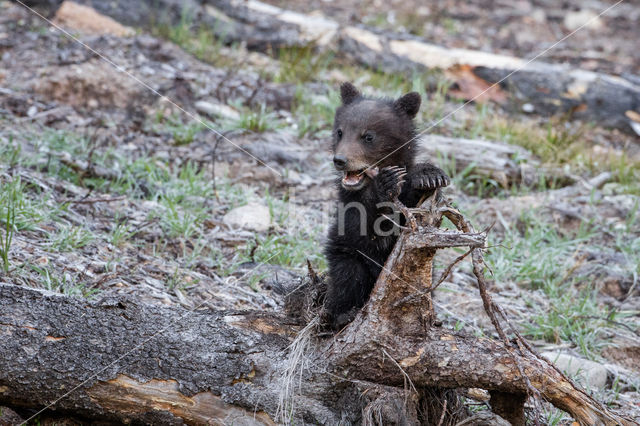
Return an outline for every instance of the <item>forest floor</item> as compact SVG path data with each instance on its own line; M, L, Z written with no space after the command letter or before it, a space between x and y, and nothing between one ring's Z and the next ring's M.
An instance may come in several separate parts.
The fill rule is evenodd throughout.
M422 94L424 103L417 121L423 129L464 102L449 95L446 78L431 91L434 74L406 77L369 70L333 54L317 54L307 49L283 49L270 56L220 44L207 29L193 29L187 24L164 26L130 36L99 35L72 30L74 35L148 85L144 86L14 3L0 2L0 281L94 299L110 294L128 295L151 303L222 309L281 309L282 301L272 290L276 282L307 273L307 259L319 272L327 269L322 250L335 196L329 141L340 81L349 80L370 95L396 96L414 89ZM608 378L590 389L599 399L640 419L640 137L563 117L548 118L506 110L492 104L471 104L429 131L435 134L519 145L563 180L544 176L535 183L502 182L476 171L474 164L461 170L452 158L433 158L453 179L445 194L479 229L493 224L486 259L493 273L491 289L526 337L541 351L574 355L577 363L592 360ZM356 18L367 25L417 35L439 44L530 57L584 20L584 2L519 1L494 9L488 1L441 1L428 8L411 1L386 1L384 7L398 3L394 13L383 12L382 1L358 2L320 2L325 14L350 23L362 8L369 14ZM568 62L577 67L619 75L640 75L640 52L631 40L640 40L640 7L629 1L543 58L548 62ZM492 335L468 266L462 266L435 292L436 312L451 327ZM547 406L547 424L569 424L569 419L561 412ZM282 7L312 12L307 2L285 0L272 2ZM588 10L601 11L614 2L591 1Z

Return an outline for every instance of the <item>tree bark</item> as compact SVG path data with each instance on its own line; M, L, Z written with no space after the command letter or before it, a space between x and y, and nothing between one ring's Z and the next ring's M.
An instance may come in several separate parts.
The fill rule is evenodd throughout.
M404 231L385 265L371 295L370 301L344 330L329 338L316 336L317 318L306 326L295 319L276 313L254 312L220 312L145 305L130 299L108 298L93 302L0 283L0 402L29 415L43 408L85 417L121 421L202 424L272 424L277 422L303 424L335 424L341 421L356 422L369 417L385 424L408 416L408 424L418 424L419 418L410 402L428 389L482 388L502 395L496 409L510 401L522 410L524 398L533 389L546 400L573 415L580 424L632 424L589 397L544 359L531 352L488 338L480 338L438 327L430 297L435 285L431 278L431 261L438 248L469 245L473 251L484 246L484 235L472 232L459 233L437 230L443 214L458 214L428 201L420 209L410 209L418 219L419 229ZM517 424L521 416L510 420Z
M445 165L449 161L452 168L459 173L473 167L473 174L491 179L504 188L520 183L528 185L539 183L541 179L554 179L556 184L568 184L574 180L560 169L542 166L539 160L527 150L521 147L500 142L474 139L455 138L437 135L425 135L418 139L418 154L417 161L431 161L437 158L442 158Z

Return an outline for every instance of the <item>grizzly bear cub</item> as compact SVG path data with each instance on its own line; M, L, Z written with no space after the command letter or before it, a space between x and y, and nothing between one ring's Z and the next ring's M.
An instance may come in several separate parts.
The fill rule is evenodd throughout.
M338 182L339 200L336 219L330 228L325 252L329 268L328 286L324 306L332 327L339 329L352 320L357 312L367 301L380 272L397 239L399 226L405 222L394 207L393 200L397 197L406 207L415 207L423 196L429 196L440 187L448 186L449 179L441 169L428 163L415 164L415 142L416 130L413 120L419 110L421 99L420 95L414 92L406 94L395 100L365 97L350 83L343 83L340 88L342 104L336 111L333 132L333 163L340 175Z

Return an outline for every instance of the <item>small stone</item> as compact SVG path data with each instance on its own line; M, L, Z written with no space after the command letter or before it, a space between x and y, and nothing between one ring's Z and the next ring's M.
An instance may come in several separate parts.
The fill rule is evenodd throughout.
M533 113L535 110L535 106L530 103L526 103L522 105L522 111L526 113Z
M28 117L32 117L36 115L38 112L38 108L34 105L33 105L29 107L27 111L27 115Z
M233 229L241 228L258 232L263 232L268 230L271 225L271 216L268 206L253 202L246 205L232 209L223 217L223 222L228 226Z
M590 388L594 388L605 389L607 380L607 369L599 363L562 353L552 352L545 352L541 355L557 366L561 370L570 376L574 378L580 383Z
M581 9L583 10L569 12L565 15L564 20L564 25L569 31L574 31L584 26L588 29L595 30L601 28L603 25L602 21L598 15L594 11L587 9Z
M196 102L195 105L196 109L200 112L212 116L219 116L230 119L235 120L240 118L239 112L232 108L228 106L221 104L202 100Z

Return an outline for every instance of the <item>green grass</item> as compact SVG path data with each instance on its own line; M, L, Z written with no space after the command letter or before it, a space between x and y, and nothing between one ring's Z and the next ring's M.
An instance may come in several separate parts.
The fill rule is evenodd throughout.
M91 231L81 226L65 225L60 225L56 230L48 235L48 244L50 251L67 252L82 248L88 245L94 241L96 237Z
M235 258L230 259L226 257L222 250L218 247L209 247L208 257L205 263L210 267L217 270L220 276L225 277L231 276L236 272L238 268L243 262L242 256L238 256Z
M615 181L621 185L624 193L638 196L640 193L640 161L631 161L624 152L622 155L616 156L608 156L606 163L607 167L613 174Z
M222 200L229 205L230 208L242 206L247 204L250 198L255 196L256 188L243 185L234 184L228 179L218 179L216 187L216 198Z
M543 163L557 166L570 165L578 172L585 172L613 171L617 181L629 186L631 191L636 194L640 193L640 186L637 181L640 176L640 162L630 160L625 154L619 155L595 154L591 148L591 143L587 141L587 135L593 126L585 124L570 123L567 117L551 118L543 124L529 120L525 121L512 120L494 112L495 106L488 104L477 104L476 109L476 114L466 122L464 126L458 129L454 136L476 139L480 138L499 141L523 147L541 159Z
M269 277L269 274L265 272L255 272L257 273L253 273L248 276L247 284L253 291L258 292L260 291L259 284L261 281Z
M62 157L89 162L94 166L103 167L110 170L121 170L121 165L130 161L125 156L120 154L110 147L99 147L88 137L66 131L46 128L42 130L25 131L25 136L31 147L27 153L23 147L17 160L24 168L33 168L41 172L57 176L61 179L82 187L87 187L108 192L111 186L111 181L98 177L86 176L61 162Z
M560 282L566 279L565 274L574 263L573 255L589 237L581 232L575 236L566 236L562 234L550 224L535 217L535 213L531 212L522 216L519 227L524 229L523 233L516 229L506 229L504 238L500 243L505 249L495 248L491 249L488 259L494 272L495 279L500 282L511 280L516 282L521 286L533 290L549 288L554 290Z
M161 203L165 208L163 211L154 213L151 218L158 217L165 233L168 237L188 239L192 237L198 230L202 222L208 215L204 207L192 205L190 206L184 206L171 199L163 199Z
M201 122L188 118L186 122L183 122L180 117L173 115L168 117L160 116L156 116L156 122L152 127L153 131L162 134L169 134L175 146L187 145L194 141L196 135L206 127Z
M329 91L328 95L316 95L305 90L304 86L299 85L296 90L292 114L295 120L299 139L305 136L313 137L315 136L319 137L328 136L330 133L336 108L340 105L340 98L337 89Z
M180 22L174 25L162 24L156 25L151 28L152 35L169 40L177 45L200 60L211 64L217 67L225 67L229 68L241 66L240 55L234 55L229 52L240 48L232 45L230 51L225 50L224 34L216 35L216 29L205 25L194 26L192 17L183 12Z
M245 261L250 261L258 263L265 263L303 269L308 258L316 270L326 270L326 262L321 253L321 249L317 242L317 235L294 235L286 234L268 235L266 236L256 235L254 241L249 244L245 250L244 257Z
M217 198L232 207L245 204L254 190L232 184L225 178L217 178L217 194L215 194L209 173L203 168L189 161L176 167L167 160L151 156L136 158L128 157L109 147L95 147L87 138L67 132L47 130L30 139L35 155L8 144L0 146L3 157L26 166L32 166L41 171L80 186L84 186L115 194L121 194L129 197L156 201L161 207L152 212L151 219L157 219L168 238L190 239L201 230L203 221L212 214L210 200ZM66 209L68 205L59 205L51 201L49 195L25 196L25 185L18 183L18 189L10 192L4 184L0 187L0 200L11 196L17 199L12 203L5 202L0 205L15 206L15 215L11 209L11 230L34 230L37 224L54 218ZM116 217L117 224L106 235L95 235L82 227L62 226L48 232L48 243L51 250L63 252L81 248L97 239L104 239L118 248L136 234L126 223L118 222ZM119 178L112 181L104 179L83 177L60 161L60 153L67 153L78 160L90 157L94 164L113 170L119 170ZM196 256L191 252L189 256Z
M290 214L293 208L288 197L277 198L271 195L267 187L263 196L269 209L270 215L276 227L266 235L255 233L253 241L248 242L243 252L236 256L235 261L240 264L246 262L265 263L284 266L301 270L306 270L306 261L310 261L316 270L326 270L326 261L322 253L322 247L318 242L321 238L321 226L303 226L294 218Z
M563 424L571 424L566 422L571 422L571 418L563 411L552 406L545 406L544 412L542 414L543 420L547 426L555 426Z
M8 257L11 244L15 234L22 231L32 231L37 230L40 224L47 221L55 220L67 205L59 205L52 202L50 194L43 193L37 188L23 183L20 178L15 178L6 182L0 182L0 230L0 257L2 261L2 267L6 273L9 269L9 261Z
M543 165L558 168L562 167L574 175L591 175L605 171L611 171L615 181L622 185L626 194L640 195L640 161L630 159L624 152L618 155L598 153L592 149L592 143L586 138L592 126L584 124L568 123L567 117L551 118L543 124L530 120L522 121L508 119L494 111L495 106L488 104L477 104L476 113L461 126L454 128L453 136L474 139L482 139L493 140L523 147L540 159ZM462 188L465 192L480 196L497 195L492 187L497 187L496 182L482 181L473 176L472 170L467 170ZM542 191L553 188L561 183L562 178L541 175L540 180L532 186L516 185L510 188L512 194L527 192L531 190Z
M277 57L280 64L280 69L274 77L273 81L279 83L303 83L319 79L320 75L332 65L335 55L330 51L319 52L312 46L306 46L304 47L288 47L279 49Z
M136 235L137 231L131 229L131 228L125 219L124 221L114 217L115 224L112 228L111 232L107 236L107 241L114 246L118 248L122 247Z
M0 215L4 214L2 218L4 222L4 235L0 240L0 257L3 263L2 266L5 273L8 273L10 265L9 260L9 253L16 228L15 222L16 220L16 199L18 198L16 193L20 188L20 181L17 179L7 184L5 188L0 187L0 206L5 206L6 214L2 211L0 211Z
M237 120L229 121L229 129L236 129L259 133L278 129L283 125L278 118L277 114L269 109L265 104L261 104L259 108L255 109L237 107L240 111L240 116Z
M191 162L187 162L175 168L168 160L152 156L133 158L118 151L111 147L96 147L85 137L67 132L51 130L45 130L38 136L32 136L30 140L34 153L21 152L16 160L25 167L34 167L39 171L55 176L79 186L140 199L159 200L166 197L178 202L191 197L210 197L214 194L210 177L198 166ZM93 165L119 172L119 179L111 180L98 177L86 177L62 163L59 157L66 152L72 158L86 161L90 159ZM5 152L9 152L6 146L0 146ZM44 200L48 199L47 195L43 194Z
M78 185L90 187L113 194L123 194L132 199L150 200L158 203L159 207L151 213L151 219L157 220L167 239L179 239L182 252L178 259L182 267L189 268L202 262L209 263L225 274L232 273L237 267L232 258L228 264L221 252L214 256L204 240L194 238L203 231L203 222L212 215L212 207L218 204L234 207L246 203L256 190L231 183L227 178L219 177L215 194L210 174L207 169L190 162L176 165L165 159L152 156L133 158L107 147L96 147L85 137L66 132L45 130L22 145L0 144L0 154L4 160L31 167L44 173ZM145 246L146 242L135 239L139 230L132 228L126 218L115 215L111 229L103 233L95 233L81 226L63 225L55 219L69 207L51 199L53 194L40 194L38 189L16 181L0 184L0 206L10 206L8 225L5 208L0 214L0 225L11 230L9 234L0 231L5 247L9 244L14 233L25 230L45 233L47 250L58 252L67 252L81 249L92 243L108 242L119 249L129 242L137 246ZM94 164L107 168L119 170L119 178L112 181L104 179L83 177L60 161L60 153L69 153L73 158L82 159L89 157L89 151ZM0 257L0 266L8 270L9 254L4 247ZM173 253L174 244L165 244L156 255L163 256L167 247ZM42 272L50 286L56 286L55 277ZM41 230L39 223L54 221L49 225Z
M575 273L580 261L576 256L579 250L585 247L595 235L596 227L586 223L574 232L563 233L551 224L540 219L539 214L534 211L523 215L516 229L507 229L501 241L489 243L492 247L486 257L487 263L493 272L495 280L502 283L513 282L521 288L542 294L545 302L542 306L526 300L527 307L534 312L534 316L523 322L525 334L529 337L555 343L568 342L573 343L585 356L592 358L606 341L604 330L610 327L621 315L597 302L597 288L590 278L581 276Z
M584 135L588 126L568 126L565 118L549 120L545 126L529 121L524 122L508 119L494 112L495 106L488 104L476 104L476 113L466 122L464 127L459 129L456 136L474 139L482 139L494 140L524 147L538 157L545 163L556 164L577 164L586 161L583 153L587 150L584 141Z
M66 294L72 296L77 296L90 298L96 294L99 290L89 287L86 283L77 281L75 278L65 273L59 274L55 271L51 270L45 266L37 266L32 264L28 264L23 267L37 273L38 281L42 288L52 291Z
M499 182L483 174L476 173L476 163L468 164L463 170L457 172L456 161L454 157L440 157L437 162L440 166L451 179L454 185L465 193L482 198L494 196L505 195L504 189Z
M167 170L157 175L158 179L151 182L154 186L160 188L156 194L155 198L164 209L153 212L152 217L159 217L162 228L169 237L189 239L200 229L202 222L212 213L206 201L214 197L213 188L210 179L204 169L200 169L194 163L186 162L177 171L171 172ZM229 188L223 184L223 188Z
M20 163L21 156L22 150L22 145L18 143L14 143L14 139L13 135L9 135L8 140L0 144L0 163L5 164L10 167L14 167Z

